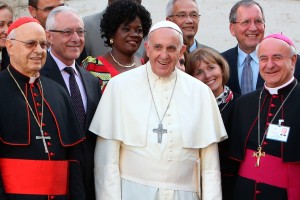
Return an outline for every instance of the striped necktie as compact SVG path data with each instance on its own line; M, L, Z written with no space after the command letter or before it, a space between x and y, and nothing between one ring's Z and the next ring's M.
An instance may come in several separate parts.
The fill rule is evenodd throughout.
M247 55L246 59L245 57L243 72L242 70L241 83L241 90L242 94L246 94L253 91L253 75L250 63L252 59L250 55Z

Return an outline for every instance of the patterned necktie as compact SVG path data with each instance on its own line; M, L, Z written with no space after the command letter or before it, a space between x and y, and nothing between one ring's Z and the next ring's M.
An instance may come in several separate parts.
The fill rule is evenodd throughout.
M77 117L79 121L82 128L84 128L85 118L85 112L83 103L79 88L75 78L75 72L73 68L71 67L65 67L64 70L70 75L69 78L69 84L71 96L71 100Z
M251 67L250 63L252 59L250 55L247 55L246 59L245 57L243 72L242 70L241 83L241 90L242 94L246 94L253 91L253 76Z

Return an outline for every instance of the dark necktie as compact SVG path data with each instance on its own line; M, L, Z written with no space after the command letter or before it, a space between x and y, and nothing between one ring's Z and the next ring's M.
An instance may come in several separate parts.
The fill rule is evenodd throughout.
M242 94L246 94L253 91L253 76L251 67L250 63L252 59L250 55L247 55L246 59L245 57L243 72L242 70L241 83L241 90Z
M85 112L83 103L79 88L75 78L75 72L73 68L71 67L65 67L64 70L70 75L69 78L69 84L71 96L71 100L77 117L79 121L82 128L84 128L85 118Z

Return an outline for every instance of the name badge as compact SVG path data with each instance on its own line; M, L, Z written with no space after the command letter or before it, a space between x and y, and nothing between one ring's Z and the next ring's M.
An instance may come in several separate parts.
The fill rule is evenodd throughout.
M270 124L268 128L267 137L265 138L269 139L283 142L287 142L288 137L290 129L290 127L279 125L274 124Z

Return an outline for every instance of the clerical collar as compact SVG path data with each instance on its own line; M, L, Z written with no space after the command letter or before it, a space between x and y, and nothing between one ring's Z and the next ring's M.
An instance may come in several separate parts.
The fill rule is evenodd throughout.
M269 93L273 95L274 94L276 94L277 95L279 90L287 86L294 81L295 78L293 76L289 81L282 85L274 88L267 87L265 83L264 86L267 91L269 91Z
M25 82L25 83L29 83L30 84L35 83L39 80L40 76L40 73L38 72L36 77L29 77L23 74L11 65L9 65L9 66L11 70L11 72L15 78L16 77L19 80L21 80Z
M175 77L176 79L176 74L178 69L175 67L174 71L171 73L169 77L160 77L153 72L152 69L150 62L149 60L146 64L146 67L149 75L150 81L151 79L157 81L155 80L165 81L169 81L174 79Z
M39 77L40 76L36 77L29 77L29 84L35 83L36 81Z

